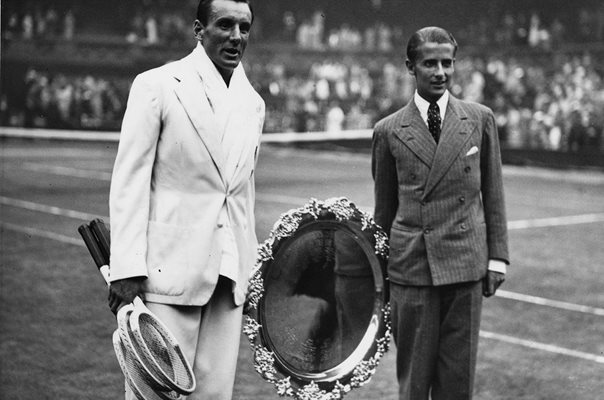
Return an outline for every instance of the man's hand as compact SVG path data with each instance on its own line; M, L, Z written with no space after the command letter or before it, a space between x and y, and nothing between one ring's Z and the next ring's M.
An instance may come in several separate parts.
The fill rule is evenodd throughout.
M487 274L483 280L483 295L486 297L490 297L495 294L496 291L499 287L505 280L505 274L488 270Z
M111 310L114 314L124 305L131 303L137 295L143 299L143 283L146 277L133 277L130 278L119 280L112 282L109 288L108 302Z

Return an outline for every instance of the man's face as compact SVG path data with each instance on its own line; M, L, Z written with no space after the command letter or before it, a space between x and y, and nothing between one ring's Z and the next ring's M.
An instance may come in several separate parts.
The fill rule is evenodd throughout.
M200 21L196 20L194 27L195 33L201 38L201 42L208 56L213 62L223 77L230 77L233 71L237 66L241 60L247 44L252 23L252 14L248 4L229 0L214 0L211 6L212 10L209 16L207 25L203 26Z
M454 71L454 46L449 43L443 43L428 42L421 44L418 48L417 60L413 63L407 61L407 66L410 74L415 77L418 94L427 101L433 102L439 99L450 85L450 79Z

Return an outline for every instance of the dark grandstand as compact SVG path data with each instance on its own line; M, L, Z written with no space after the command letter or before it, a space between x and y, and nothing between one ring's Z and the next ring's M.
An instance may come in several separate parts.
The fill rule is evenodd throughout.
M457 58L457 77L452 90L455 95L488 104L496 113L505 161L531 160L536 163L559 162L577 165L601 165L604 151L604 3L596 0L501 0L482 2L470 0L415 2L392 0L305 0L256 1L254 42L244 60L250 78L267 103L266 133L370 129L376 121L406 103L412 94L412 82L404 67L404 48L408 35L423 25L443 25L453 32L463 49ZM192 22L197 0L77 1L73 0L37 1L7 0L2 2L2 38L0 120L1 126L118 131L130 83L137 73L187 55L193 45Z

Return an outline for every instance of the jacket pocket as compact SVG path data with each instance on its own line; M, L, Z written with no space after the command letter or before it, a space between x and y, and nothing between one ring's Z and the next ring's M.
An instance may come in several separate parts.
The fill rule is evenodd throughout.
M181 295L184 291L184 281L188 267L188 251L189 235L188 230L179 226L150 221L148 229L147 252L148 279L147 286L147 290L151 293L174 296Z

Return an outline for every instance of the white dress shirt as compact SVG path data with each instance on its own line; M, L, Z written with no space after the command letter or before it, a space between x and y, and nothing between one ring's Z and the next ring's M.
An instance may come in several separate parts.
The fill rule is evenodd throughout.
M195 51L202 63L204 75L202 77L206 96L214 113L218 128L216 134L220 140L222 149L229 159L237 155L231 150L236 147L234 142L240 140L236 132L229 132L226 128L233 110L231 98L235 95L232 85L228 86L211 60L207 55L204 49L199 42ZM238 262L239 258L234 234L231 228L225 201L218 219L217 241L222 249L222 255L220 261L220 270L219 274L232 280L237 281ZM236 164L228 162L227 176L231 176Z

